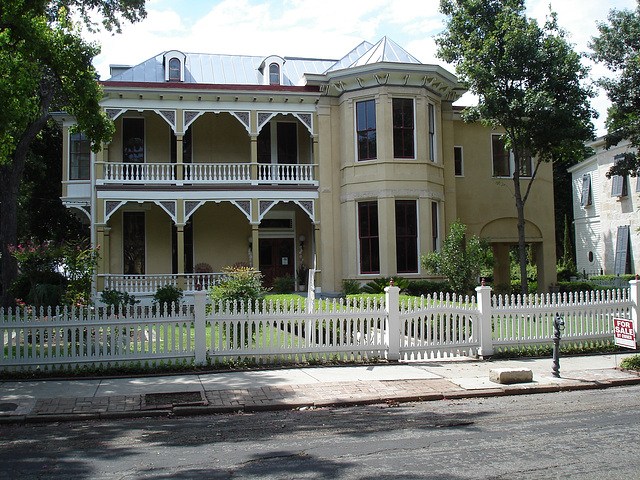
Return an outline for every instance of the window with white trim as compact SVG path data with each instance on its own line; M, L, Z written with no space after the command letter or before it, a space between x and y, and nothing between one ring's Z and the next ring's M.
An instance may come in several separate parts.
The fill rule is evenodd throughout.
M69 160L69 180L86 180L90 179L90 159L91 149L90 142L86 136L80 132L70 135L70 142L69 149L70 153Z
M415 200L395 200L395 206L396 228L396 264L398 273L418 273L418 224L417 205Z
M280 66L276 63L271 63L269 66L269 84L272 85L279 85L281 84L280 77Z
M179 59L175 58L171 58L169 61L169 81L181 81L181 63Z
M435 106L432 104L428 104L428 135L429 157L430 161L437 162L436 150L436 127Z
M393 144L394 158L415 158L414 153L414 146L415 142L414 133L414 107L413 99L407 98L392 98L393 136Z
M376 131L376 116L375 99L361 101L356 103L356 125L357 147L357 156L358 160L364 160L375 159L377 156Z
M502 134L492 134L491 143L492 141L492 173L494 177L511 177L515 171L516 165L515 158L512 150L506 150L505 143L506 137ZM525 151L520 155L519 172L519 177L531 177L533 173L533 159L529 151Z
M439 206L438 202L432 202L431 205L432 237L432 251L438 251L440 248L439 225Z
M375 274L380 273L379 232L378 225L378 206L376 201L358 202L358 229L360 261L360 272L363 274Z
M464 176L463 161L463 148L460 146L454 146L454 164L455 176Z

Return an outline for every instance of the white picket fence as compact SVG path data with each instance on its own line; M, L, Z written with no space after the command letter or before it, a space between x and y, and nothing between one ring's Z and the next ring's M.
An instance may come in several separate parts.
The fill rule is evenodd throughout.
M22 308L0 312L0 369L9 370L62 367L73 368L83 365L115 365L136 363L183 362L199 364L241 360L269 363L375 359L409 360L464 356L489 356L500 350L552 344L554 316L561 315L566 325L562 341L579 344L609 342L613 340L613 317L632 319L637 333L640 281L633 280L628 288L602 292L504 297L491 297L491 287L477 287L475 297L428 296L400 304L398 287L387 287L384 301L325 301L307 305L305 298L293 304L259 302L247 307L231 304L207 305L206 292L195 292L193 305L184 305L164 311L158 308L135 306L123 311L111 312L104 308L71 308L35 311Z

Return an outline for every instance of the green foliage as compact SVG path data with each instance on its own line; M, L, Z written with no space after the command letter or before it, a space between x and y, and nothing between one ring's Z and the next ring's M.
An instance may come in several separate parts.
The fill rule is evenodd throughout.
M73 241L57 245L48 241L40 244L29 242L15 246L9 246L9 250L20 266L21 274L17 282L13 284L12 291L16 298L35 306L54 305L82 305L91 303L91 281L98 262L98 247L92 248L84 242Z
M623 359L620 363L620 367L625 369L632 370L640 371L640 355L632 355L634 356L627 357Z
M361 287L361 292L365 293L374 294L384 293L384 289L390 285L392 279L395 287L399 287L400 291L404 291L409 285L409 281L401 277L397 276L391 277L382 277L378 278L366 283L365 285Z
M262 286L263 276L252 267L236 266L238 267L225 267L223 270L225 277L216 285L209 289L208 295L214 303L230 301L239 301L246 305L249 302L253 302L263 296L269 290Z
M449 284L445 282L419 281L411 281L405 290L408 296L417 296L417 297L437 294L442 293L446 294L449 293L454 293Z
M160 307L161 314L164 314L165 308L170 311L173 307L177 311L180 304L180 301L183 296L183 290L172 285L164 285L157 289L153 296L153 304Z
M361 293L362 289L360 282L354 279L343 279L342 284L342 293L345 295L353 295Z
M457 220L449 226L449 233L442 243L441 251L429 252L421 257L422 264L427 271L444 276L456 294L469 294L477 284L479 274L483 266L493 265L493 258L488 242L474 235L467 240L465 236L466 228L467 227Z
M640 5L634 10L610 10L607 22L598 22L600 36L594 38L590 46L593 51L591 58L597 62L603 63L614 75L610 78L601 78L598 82L605 90L612 104L608 112L607 125L608 133L606 138L608 146L615 145L624 139L629 139L633 147L640 147L640 111L637 107L640 103L640 47L638 40L640 36ZM610 169L606 176L630 174L636 176L640 170L640 162L636 152L625 153L624 159Z
M573 343L562 341L560 344L560 355L581 355L603 353L610 353L623 351L620 347L616 346L613 341L607 341L600 343L593 342ZM494 359L528 357L550 357L553 353L553 345L544 345L528 347L518 347L502 349L496 351L493 356Z
M91 303L91 282L98 265L99 256L98 251L100 246L93 248L86 242L80 241L72 241L62 244L62 259L61 266L67 281L66 289L62 303L69 305L82 305Z
M635 275L631 274L626 274L628 275L605 275L591 276L590 278L591 280L595 280L612 281L620 279L624 281L630 281L635 279Z
M523 292L527 292L524 208L541 162L573 161L577 158L583 158L584 142L594 136L591 118L596 114L589 104L594 89L586 84L587 70L557 24L555 14L551 13L543 28L525 15L524 0L441 0L440 11L447 16L446 29L437 39L439 57L455 65L459 80L473 93L478 96L478 105L467 109L463 114L464 121L480 121L487 125L504 127L506 148L513 152L515 167L511 173L518 221L519 256ZM531 156L536 157L536 165L529 181L521 185L520 178L523 164Z
M61 179L63 163L60 156L62 151L62 131L51 119L33 141L27 160L19 192L18 202L17 243L23 243L29 240L40 243L51 240L56 244L65 241L89 238L89 228L81 223L79 219L70 210L63 205L60 199L61 184L51 179Z
M572 242L571 240L572 236L568 218L567 214L565 214L564 219L563 249L563 255L561 261L561 265L566 269L575 271L576 269L574 258L574 252Z
M124 312L129 306L133 306L140 301L136 300L134 295L132 295L127 292L122 292L117 290L113 290L106 288L101 293L100 299L107 307L107 314L110 315L115 312L122 311Z
M118 30L122 19L136 21L145 17L144 0L75 0L55 1L33 0L4 0L0 7L0 204L0 266L2 286L2 304L9 305L8 288L17 277L17 263L7 250L9 244L17 244L18 192L31 144L48 122L50 112L54 110L66 112L77 121L77 129L85 133L90 140L94 151L99 151L102 142L109 142L114 129L113 122L107 118L100 105L103 95L92 60L100 51L98 46L83 39L76 19L81 18L86 24L90 23L90 14L98 13L105 28Z
M273 282L273 286L272 289L273 293L278 294L287 294L295 291L295 279L288 275L282 277L276 277Z
M557 268L557 280L560 281L570 281L571 277L577 277L578 275L577 271L574 269L569 268L558 265Z

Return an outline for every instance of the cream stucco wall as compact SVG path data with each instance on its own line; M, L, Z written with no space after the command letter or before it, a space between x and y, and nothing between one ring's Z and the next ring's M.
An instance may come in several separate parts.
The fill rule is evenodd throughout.
M468 228L468 232L489 239L493 244L512 245L518 244L517 221L513 182L512 178L497 178L493 176L491 134L500 133L478 123L466 124L459 117L454 120L453 131L454 146L462 147L463 157L463 176L455 177L456 205L457 216ZM533 184L530 195L525 205L525 237L527 242L536 245L537 253L539 289L547 289L548 285L556 281L555 268L555 222L553 198L553 177L551 164L546 163L541 165ZM521 177L521 192L525 192L530 180ZM503 264L508 256L502 254ZM502 269L501 278L507 272Z

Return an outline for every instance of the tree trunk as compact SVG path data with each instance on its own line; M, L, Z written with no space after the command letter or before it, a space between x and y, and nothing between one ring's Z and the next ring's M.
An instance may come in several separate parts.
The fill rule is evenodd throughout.
M9 291L12 284L17 278L17 262L8 249L8 245L15 245L17 242L17 203L19 183L16 178L20 179L24 166L24 162L21 167L15 158L13 162L9 164L0 166L0 200L1 204L0 215L0 249L1 259L0 268L1 272L2 294L1 305L5 307L13 306L13 298Z
M517 214L518 248L518 255L521 279L521 294L525 296L528 292L527 265L525 230L525 222L524 209L525 201L522 196L519 172L520 174L520 158L518 149L516 147L514 154L516 160L515 162L515 170L513 175L514 187L514 192L516 203Z
M41 109L41 114L26 127L12 155L12 161L0 166L0 227L0 248L1 292L0 305L7 307L12 306L14 302L9 290L13 282L17 279L18 271L17 261L8 250L8 246L17 244L17 221L18 193L31 143L46 124L49 116L49 108L53 95L53 89L44 78L39 90Z

